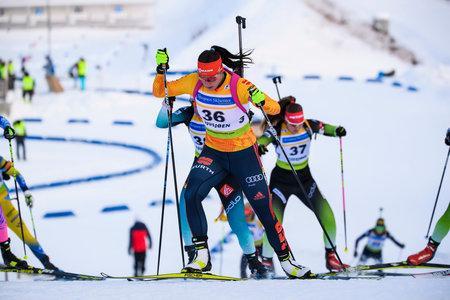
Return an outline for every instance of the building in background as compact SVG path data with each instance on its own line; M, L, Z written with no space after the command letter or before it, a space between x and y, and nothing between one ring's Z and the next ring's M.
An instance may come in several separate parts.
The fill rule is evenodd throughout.
M126 27L141 28L146 29L151 28L152 19L149 15L155 2L154 0L2 0L0 3L0 29L19 28L33 28L50 26L55 27L107 27L111 28L118 27L122 28Z

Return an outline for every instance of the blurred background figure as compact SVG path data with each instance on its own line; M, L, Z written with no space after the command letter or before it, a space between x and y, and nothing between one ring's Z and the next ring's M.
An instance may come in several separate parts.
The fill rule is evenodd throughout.
M23 101L27 102L26 101L27 99L26 98L28 95L28 102L30 103L32 102L32 98L34 94L35 85L35 81L26 70L24 73L24 75L22 78L22 95Z
M13 123L13 127L16 133L16 139L15 137L16 143L16 150L17 160L22 160L20 159L26 160L26 149L25 145L26 131L26 126L24 121L22 120L17 120ZM21 151L20 150L21 148L23 150ZM22 152L22 156L21 154L20 152Z
M77 67L77 75L80 83L80 87L81 91L85 91L86 87L86 76L87 66L86 62L82 56L77 63L76 65Z
M50 56L48 55L45 57L46 61L45 65L43 67L45 71L45 76L47 83L49 87L49 92L53 92L58 93L65 91L64 90L56 76L55 67L53 62Z
M402 249L406 246L393 238L393 237L386 229L385 223L383 218L377 218L376 226L370 229L357 238L355 245L354 257L358 257L358 250L357 252L359 242L364 238L367 237L368 239L367 243L359 259L358 264L365 264L368 259L372 259L377 263L383 263L382 252L385 239L389 239Z
M7 65L6 66L7 71L8 75L8 89L10 90L14 90L15 88L15 82L16 78L14 65L12 61L13 60L9 60Z
M134 276L140 276L144 274L145 270L146 255L147 249L152 249L152 241L150 233L147 227L142 221L136 220L135 224L131 227L130 231L129 244L128 251L131 256L132 252L134 255Z

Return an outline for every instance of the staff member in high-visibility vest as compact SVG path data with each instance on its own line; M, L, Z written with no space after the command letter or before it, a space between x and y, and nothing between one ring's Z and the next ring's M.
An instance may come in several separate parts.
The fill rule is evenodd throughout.
M15 88L15 79L16 81L15 69L12 61L10 60L9 59L7 66L6 65L8 76L8 89L10 90L14 90Z
M22 79L22 96L24 101L26 101L26 96L28 95L30 104L32 102L32 98L34 94L35 82L35 80L31 77L27 71L26 70Z
M80 58L78 62L77 63L77 71L78 77L80 81L80 87L83 92L86 88L86 77L87 65L85 60L83 59L85 58Z
M18 160L22 160L20 159L26 160L26 149L25 145L26 131L26 126L24 121L22 120L16 120L13 124L14 129L16 132L16 139L15 137L16 143L16 153ZM22 155L20 155L20 152L22 152ZM22 149L22 151L19 150Z

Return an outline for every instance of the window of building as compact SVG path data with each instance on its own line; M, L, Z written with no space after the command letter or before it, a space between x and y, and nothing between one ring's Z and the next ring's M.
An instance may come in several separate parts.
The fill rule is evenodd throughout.
M83 7L81 6L75 6L73 10L75 13L82 13L83 11Z

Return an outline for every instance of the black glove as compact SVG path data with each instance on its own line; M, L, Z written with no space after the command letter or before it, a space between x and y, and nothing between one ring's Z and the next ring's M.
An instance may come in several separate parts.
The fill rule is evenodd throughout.
M265 145L258 145L258 152L260 156L261 156L267 153L268 151L267 146Z
M11 127L10 126L6 126L4 130L4 134L3 134L6 139L11 140L15 138L16 134L15 135L15 130Z
M449 128L446 135L445 142L446 145L450 146L450 128Z
M172 107L173 107L173 103L175 102L176 98L175 96L171 96L169 97L164 100L166 105Z
M340 126L335 129L336 136L341 137L346 136L346 131L344 127Z
M355 249L354 253L354 257L357 257L358 255L358 253Z
M400 244L399 246L402 250L405 246L405 244Z

